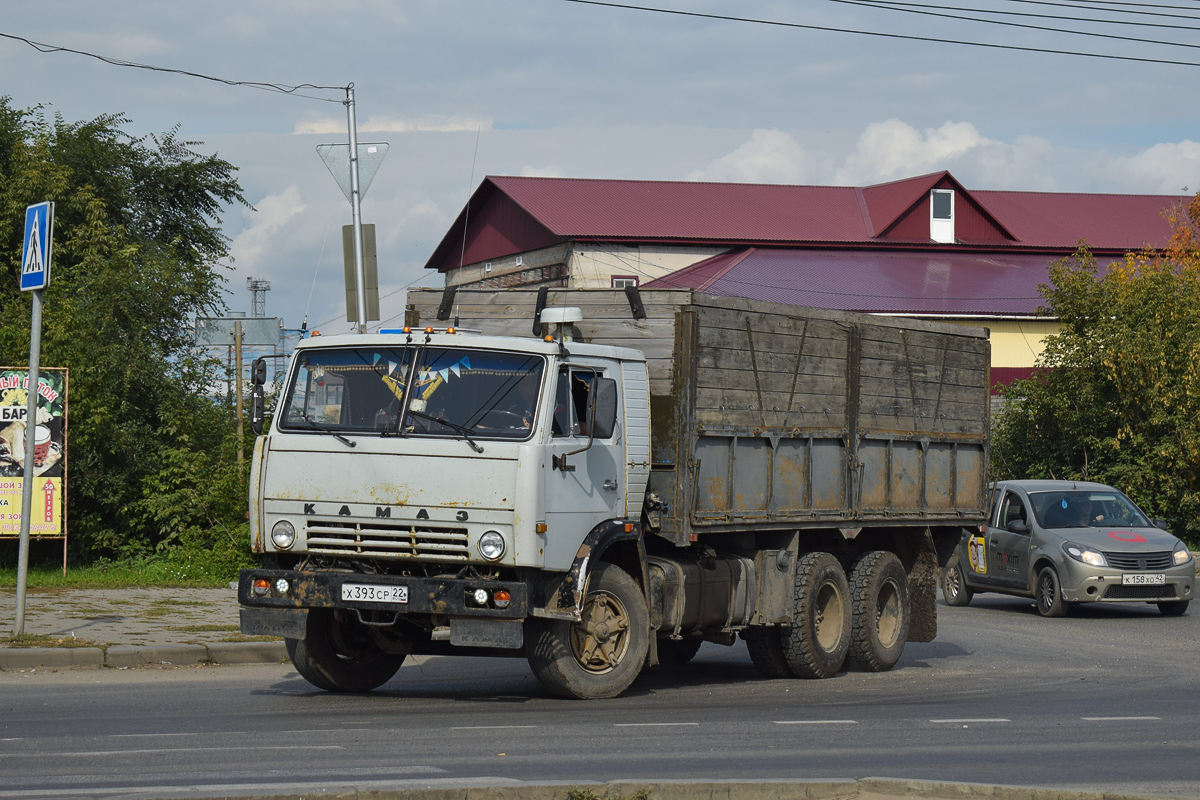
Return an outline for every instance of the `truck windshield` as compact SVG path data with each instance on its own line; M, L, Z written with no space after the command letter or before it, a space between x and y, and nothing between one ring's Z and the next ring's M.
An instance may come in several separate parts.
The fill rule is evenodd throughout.
M297 358L297 365L285 401L280 428L331 433L375 433L382 435L524 439L531 436L544 369L543 356L461 348L411 347L387 348L345 348L303 351Z

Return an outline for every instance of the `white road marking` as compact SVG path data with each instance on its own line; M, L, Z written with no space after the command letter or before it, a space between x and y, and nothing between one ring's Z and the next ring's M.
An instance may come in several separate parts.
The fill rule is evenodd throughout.
M535 725L496 725L494 726L458 726L449 728L452 730L493 730L516 729L532 729L538 727Z
M1162 718L1155 716L1103 716L1101 717L1081 717L1082 720L1091 721L1158 721Z
M1012 720L1004 718L966 718L962 719L933 719L929 720L930 723L939 724L953 724L984 723L1008 723Z
M290 746L216 747L141 749L131 750L105 750L70 752L62 752L38 754L32 753L0 753L0 758L10 757L26 757L35 755L46 758L63 757L86 757L178 753L182 752L191 753L234 751L238 752L263 750L268 751L309 750L341 750L345 748L335 745L298 745Z
M782 725L827 725L850 724L858 724L857 720L776 720L773 724Z
M614 724L614 727L642 727L695 726L700 726L697 722L670 722L666 723L622 723Z

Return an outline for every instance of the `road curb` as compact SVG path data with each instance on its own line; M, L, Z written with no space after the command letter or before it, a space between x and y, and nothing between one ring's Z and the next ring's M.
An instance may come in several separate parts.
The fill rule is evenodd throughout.
M189 666L209 663L227 665L265 663L279 663L288 659L283 641L275 642L224 642L209 644L155 646L137 646L123 645L104 648L95 647L23 648L10 647L0 648L0 670L9 671L32 669L77 667L126 669L157 665Z
M803 782L775 780L749 781L590 781L530 783L512 782L492 786L452 782L400 787L382 785L375 781L322 787L320 796L347 800L582 800L589 797L598 800L754 800L909 800L916 797L926 800L960 800L964 798L988 798L992 800L1165 800L1162 796L1133 795L1040 788L882 778L834 779ZM218 787L205 791L167 790L137 794L146 800L174 798L192 800L309 800L315 792L289 784Z

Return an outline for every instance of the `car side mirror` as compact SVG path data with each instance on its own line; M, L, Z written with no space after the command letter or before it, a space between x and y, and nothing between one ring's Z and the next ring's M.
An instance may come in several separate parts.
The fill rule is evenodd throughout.
M1164 519L1159 518L1155 518L1153 521L1154 526L1165 531L1169 531L1169 527L1168 522Z
M1018 519L1010 521L1006 527L1007 532L1022 534L1028 532L1028 527L1025 521Z

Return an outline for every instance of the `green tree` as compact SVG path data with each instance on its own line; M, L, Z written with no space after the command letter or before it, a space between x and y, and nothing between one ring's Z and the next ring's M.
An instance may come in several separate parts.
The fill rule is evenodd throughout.
M1083 245L1073 257L1051 265L1050 284L1042 286L1045 313L1060 320L1060 332L1048 338L1034 378L1015 382L1005 393L1007 406L996 421L992 448L994 468L1001 477L1090 479L1118 486L1153 515L1165 518L1176 533L1200 543L1200 198L1199 194L1187 206L1166 211L1174 233L1164 251L1133 253L1105 269Z
M69 367L69 539L74 556L142 554L171 539L244 517L244 497L220 495L244 480L231 458L233 429L228 409L205 398L214 384L211 366L189 349L191 319L223 311L222 288L229 243L219 230L221 208L244 202L234 166L216 156L201 155L173 129L159 136L134 137L124 130L130 120L116 113L77 123L48 117L43 109L14 109L8 97L0 97L0 336L0 365L28 363L29 295L18 290L25 205L46 200L55 201L52 281L44 296L42 364Z

